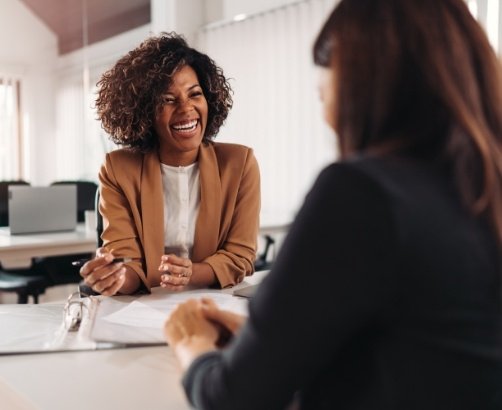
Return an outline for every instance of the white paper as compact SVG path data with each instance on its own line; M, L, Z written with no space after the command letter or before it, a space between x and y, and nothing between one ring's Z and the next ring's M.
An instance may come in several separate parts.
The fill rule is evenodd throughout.
M105 320L109 322L129 326L153 328L161 328L166 319L166 314L163 312L150 307L147 305L138 301L133 301L125 307L113 313L102 318L102 320Z
M169 316L178 305L190 299L212 298L219 308L243 315L247 315L247 300L218 291L198 290L182 292L170 292L161 288L152 290L152 294L142 296L127 303L121 296L101 299L99 311L103 313L97 316L93 332L94 338L112 342L135 343L156 343L165 341L163 334L163 329L165 322Z

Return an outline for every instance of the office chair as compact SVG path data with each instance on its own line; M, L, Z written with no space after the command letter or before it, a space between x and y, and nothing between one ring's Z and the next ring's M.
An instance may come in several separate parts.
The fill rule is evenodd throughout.
M265 245L264 249L261 254L259 254L254 264L255 271L268 270L272 268L273 261L269 260L268 255L271 248L275 243L275 239L269 235L264 235Z
M98 248L102 246L103 245L103 241L101 237L101 235L103 231L103 218L99 210L100 194L99 188L96 192L95 199L96 220L96 224L97 244Z
M47 257L43 258L40 262L45 271L46 275L50 278L53 284L57 285L73 283L79 283L81 279L79 272L79 268L72 265L71 262L75 260L92 258L93 254L85 253L83 254L78 254L59 256ZM56 185L76 185L77 189L77 220L80 224L85 221L85 210L95 210L95 197L98 186L95 182L79 180L62 180L51 183L51 186Z
M77 189L77 222L85 222L85 210L95 210L95 197L98 186L95 182L90 181L76 180L62 180L60 181L56 181L50 184L53 185L76 185Z
M103 243L101 236L103 229L103 219L101 214L99 210L100 192L98 187L95 193L94 202L94 207L96 214L96 226L97 244L97 248L102 247ZM86 295L100 295L96 292L82 280L81 280L78 287L81 294Z
M36 274L36 268L29 268L31 269L15 270L0 270L0 292L15 292L17 295L17 304L24 304L28 303L30 295L36 305L39 301L39 296L44 293L47 288L51 285L50 281L42 274Z
M8 185L31 185L27 182L22 180L6 180L4 181L0 181L0 226L4 227L9 225L8 206Z
M17 294L17 303L28 303L29 296L33 297L34 303L38 303L39 295L43 294L48 286L50 286L50 280L44 274L38 261L33 261L33 266L27 269L4 269L0 267L0 292L12 292ZM22 180L9 180L7 181L0 181L0 226L9 226L8 207L8 185L31 185L27 182Z

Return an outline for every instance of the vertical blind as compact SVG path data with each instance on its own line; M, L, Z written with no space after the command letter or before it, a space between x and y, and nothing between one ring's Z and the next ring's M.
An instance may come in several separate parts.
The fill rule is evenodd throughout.
M295 3L248 17L244 20L206 26L197 36L198 48L207 53L222 68L234 91L234 107L216 140L243 144L253 148L259 163L261 174L262 204L262 220L276 222L290 219L301 204L305 195L321 168L336 157L335 137L323 122L317 89L316 70L312 62L312 47L316 34L337 0L309 0Z
M116 146L107 141L106 133L102 129L98 120L94 104L96 96L96 87L92 86L89 90L85 91L83 81L77 75L61 76L57 93L56 104L57 129L56 134L57 166L56 179L81 179L97 181L99 169L103 161L104 154ZM91 84L96 84L97 76L92 78Z
M0 74L0 179L7 180L22 178L22 151L23 147L22 142L21 111L21 98L20 94L21 86L21 82L20 78Z
M337 157L335 137L322 120L321 108L317 92L317 73L312 63L311 48L319 29L338 0L304 0L275 9L249 16L244 20L211 24L201 29L197 36L196 47L205 52L222 67L234 90L234 107L216 140L244 144L254 148L260 166L262 179L262 218L269 220L278 219L289 220L298 208L320 169ZM57 119L57 177L95 179L105 152L116 147L108 140L98 121L93 106L95 90L84 92L82 79L78 76L62 75L58 72ZM1 177L15 176L19 167L19 122L15 110L19 78L2 78L0 73L0 167ZM466 0L472 12L485 25L493 45L500 30L499 20L500 8L495 4L500 0ZM95 83L104 67L94 67L90 84ZM499 12L494 15L495 7Z

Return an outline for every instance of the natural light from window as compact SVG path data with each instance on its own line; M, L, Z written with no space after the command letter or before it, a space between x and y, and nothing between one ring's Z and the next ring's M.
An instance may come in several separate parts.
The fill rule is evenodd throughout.
M18 97L18 93L20 86L19 80L0 76L0 179L4 180L11 179L17 179L20 177L19 172L19 163L18 159L20 150L20 145L21 139L19 127Z

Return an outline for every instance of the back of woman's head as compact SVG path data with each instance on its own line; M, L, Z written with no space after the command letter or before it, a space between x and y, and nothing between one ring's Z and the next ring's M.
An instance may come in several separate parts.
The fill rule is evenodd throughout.
M416 156L450 168L465 202L474 214L482 214L488 218L502 243L502 80L499 63L482 29L472 16L463 0L341 0L326 22L317 39L314 48L314 60L318 65L334 68L337 80L335 92L337 101L336 126L342 157L359 152Z

